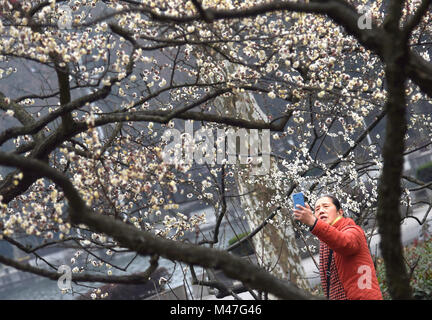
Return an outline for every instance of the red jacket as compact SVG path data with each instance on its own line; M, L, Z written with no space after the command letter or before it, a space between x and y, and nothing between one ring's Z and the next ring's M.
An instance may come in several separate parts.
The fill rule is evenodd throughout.
M334 252L333 256L335 260L339 278L344 288L347 299L352 300L382 300L382 295L379 286L372 258L369 250L364 232L360 226L356 225L352 219L348 218L341 218L332 226L320 220L317 221L311 232L330 247Z

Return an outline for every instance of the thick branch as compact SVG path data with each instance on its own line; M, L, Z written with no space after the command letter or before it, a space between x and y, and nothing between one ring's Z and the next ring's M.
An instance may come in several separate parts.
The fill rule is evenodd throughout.
M304 299L311 298L308 294L288 283L284 282L258 267L228 253L220 250L164 239L126 224L110 217L100 215L89 209L69 179L60 172L39 161L5 153L0 151L0 164L6 166L17 167L22 170L27 170L31 167L42 175L52 180L56 185L62 189L68 201L70 208L70 220L74 225L84 224L94 231L106 234L118 242L121 246L129 248L143 255L152 255L156 254L171 260L180 261L193 265L198 265L207 268L221 269L228 277L239 280L249 287L271 293L283 299Z

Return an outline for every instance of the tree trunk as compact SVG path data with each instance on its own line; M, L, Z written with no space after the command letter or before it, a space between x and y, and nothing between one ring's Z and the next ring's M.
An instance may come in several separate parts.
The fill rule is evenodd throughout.
M404 262L401 238L401 215L400 211L401 181L403 166L404 141L407 130L405 84L407 77L404 67L408 61L408 52L407 45L399 33L397 16L394 15L395 22L389 22L387 27L388 35L384 57L387 86L387 101L385 106L387 113L386 132L385 142L383 148L383 169L379 184L378 210L377 217L381 241L380 246L386 269L386 276L390 294L393 299L410 299L412 295L408 274Z

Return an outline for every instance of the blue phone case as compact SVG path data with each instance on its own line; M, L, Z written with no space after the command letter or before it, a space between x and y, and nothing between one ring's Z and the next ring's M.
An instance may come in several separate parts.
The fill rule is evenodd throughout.
M305 207L304 196L302 192L298 193L296 193L292 195L293 200L294 204L294 208L297 209L297 205L301 205L301 206Z

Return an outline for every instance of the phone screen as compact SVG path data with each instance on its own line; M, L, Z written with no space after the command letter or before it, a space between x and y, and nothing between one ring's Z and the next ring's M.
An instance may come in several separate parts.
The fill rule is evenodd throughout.
M299 192L301 193L296 193L292 195L293 200L294 204L294 208L297 209L297 205L305 206L304 197L303 193Z

